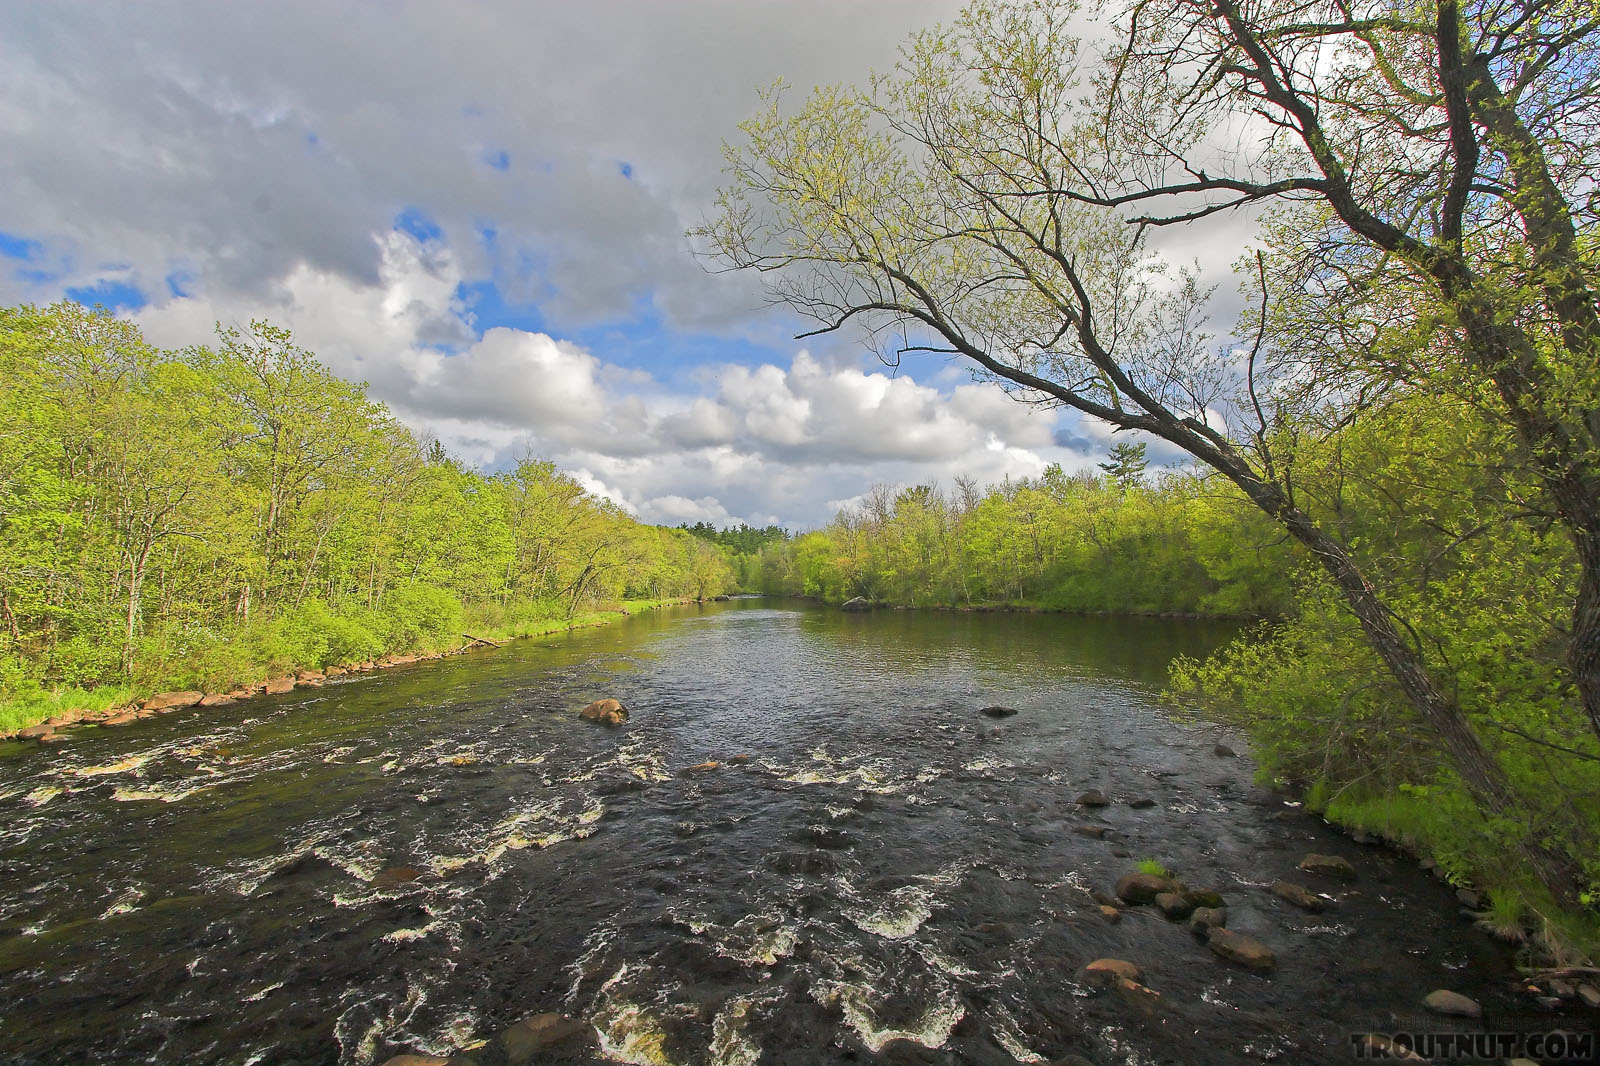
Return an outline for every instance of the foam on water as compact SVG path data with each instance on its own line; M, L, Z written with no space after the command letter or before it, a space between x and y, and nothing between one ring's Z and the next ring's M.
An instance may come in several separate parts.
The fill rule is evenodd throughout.
M917 1020L903 1029L881 1024L871 1004L872 988L852 983L823 981L813 985L812 994L823 1006L840 1008L846 1023L873 1053L879 1053L892 1040L907 1040L929 1048L941 1047L946 1043L955 1027L965 1015L965 1008L953 995L948 993L926 1008Z

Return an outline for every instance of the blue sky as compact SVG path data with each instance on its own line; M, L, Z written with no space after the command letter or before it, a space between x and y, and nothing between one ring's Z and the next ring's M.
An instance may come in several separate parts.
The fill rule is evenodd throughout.
M115 7L65 0L45 8L0 10L0 106L0 170L0 300L10 303L73 299L134 317L154 343L175 347L206 341L214 324L267 318L467 461L493 468L528 450L549 457L648 520L817 524L876 484L1033 476L1049 461L1082 468L1104 457L1105 431L1016 405L937 358L888 371L851 336L793 340L808 324L770 306L757 278L709 272L684 235L709 209L721 177L720 145L757 106L756 89L781 75L795 85L859 80L890 63L907 31L955 10L955 4L830 0L799 17L784 5L631 3L354 7L333 21L318 6L243 2L220 8Z

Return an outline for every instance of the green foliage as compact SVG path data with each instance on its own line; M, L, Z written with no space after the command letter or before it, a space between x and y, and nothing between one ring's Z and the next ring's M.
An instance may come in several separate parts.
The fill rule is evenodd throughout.
M1172 872L1158 861L1152 858L1143 858L1138 861L1137 868L1140 873L1163 878L1173 878Z
M736 586L732 552L689 533L641 525L545 462L529 458L494 476L466 468L432 441L420 441L359 386L338 379L282 330L262 322L219 332L217 345L164 353L149 346L132 324L64 302L53 307L0 309L0 634L0 707L16 719L53 706L68 693L184 685L216 690L275 673L459 644L464 618L497 611L512 628L572 622L624 597L654 600L718 595Z
M1283 613L1291 602L1290 576L1300 557L1272 533L1266 520L1223 483L1168 473L1150 485L1123 485L1087 474L1068 477L1054 465L1039 478L1008 481L981 494L966 482L952 495L922 485L896 493L878 489L860 506L842 513L824 529L767 547L752 570L752 585L764 592L812 596L834 603L856 596L916 606L1023 605L1060 609L1130 613L1177 612L1251 617Z

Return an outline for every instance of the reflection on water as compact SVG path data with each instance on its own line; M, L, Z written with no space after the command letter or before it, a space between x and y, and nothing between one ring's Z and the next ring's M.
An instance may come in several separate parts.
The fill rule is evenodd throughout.
M597 1027L608 1061L735 1066L853 1062L914 1042L928 1062L1030 1063L1077 1051L1107 1062L1344 1062L1346 1032L1445 984L1493 1000L1503 955L1457 919L1443 891L1394 857L1354 847L1250 786L1248 763L1212 756L1213 731L1169 722L1151 697L1174 653L1204 654L1230 630L1184 621L884 612L866 615L741 601L642 616L615 627L533 640L282 696L98 731L49 752L0 746L0 1062L375 1063L404 1048L446 1053L539 1010L581 1015ZM1266 979L1226 967L1180 927L1141 912L1107 925L1089 896L1150 856L1228 897L1231 925L1276 947L1281 969ZM1305 850L1343 852L1358 863L1363 879L1313 925L1258 886L1288 874ZM1136 960L1163 998L1156 1009L1088 995L1073 982L1078 966L1102 955ZM634 711L618 731L578 722L574 709L611 695ZM1089 787L1156 806L1081 812L1071 800ZM998 723L976 712L998 702L1021 712ZM1112 829L1104 841L1071 832L1085 821ZM721 767L689 778L678 771L709 759Z

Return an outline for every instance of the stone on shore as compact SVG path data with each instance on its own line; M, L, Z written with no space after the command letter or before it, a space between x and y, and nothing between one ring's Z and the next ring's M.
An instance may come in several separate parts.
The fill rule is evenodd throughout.
M206 708L225 705L232 703L235 698L227 694L215 693L205 695L200 701L198 705Z
M1221 926L1214 926L1207 930L1207 944L1216 955L1257 972L1269 972L1275 968L1276 960L1274 953L1259 941Z
M617 700L609 698L595 701L581 709L580 714L585 719L609 726L619 726L628 720L629 714L628 709Z
M54 727L47 723L41 722L24 728L17 731L17 736L24 739L38 739L54 732Z
M1476 1019L1482 1017L1482 1009L1478 1003L1465 995L1449 990L1440 989L1430 993L1424 998L1424 1005L1428 1010L1439 1014Z
M842 603L840 609L847 612L863 612L872 610L872 603L863 597L856 597Z
M1356 879L1356 871L1348 861L1338 856L1310 853L1305 856L1298 865L1299 870L1342 880L1352 881Z
M127 725L138 719L139 716L137 712L132 710L124 710L104 719L102 724L108 726L122 726Z
M1283 880L1277 880L1270 885L1270 891L1277 896L1302 909L1312 913L1320 913L1325 909L1326 901L1321 897L1304 886Z
M264 692L269 695L286 693L292 691L295 686L295 679L291 677L280 677L267 680L265 685Z
M197 691L177 691L157 694L149 697L141 704L141 709L158 711L185 708L198 704L204 699L205 693Z

